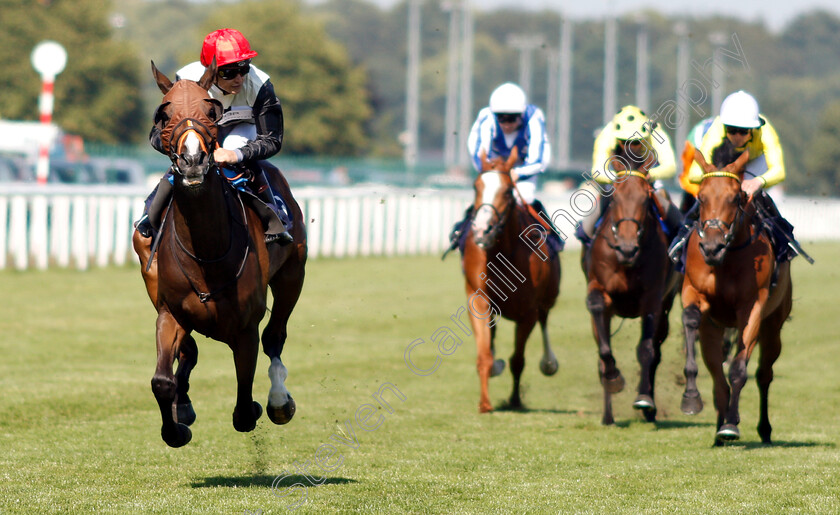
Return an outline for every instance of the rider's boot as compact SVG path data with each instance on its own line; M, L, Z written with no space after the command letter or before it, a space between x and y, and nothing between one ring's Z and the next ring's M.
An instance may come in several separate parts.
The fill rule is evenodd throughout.
M134 226L141 235L148 238L160 227L162 211L169 202L172 192L173 186L171 181L172 173L171 169L166 172L157 185L146 199L144 212L140 219L135 222Z
M535 210L540 218L549 225L550 229L547 239L555 250L559 253L564 249L565 242L563 238L560 237L560 232L553 223L546 209L539 199L534 199L531 205Z
M288 245L294 241L293 237L288 231L283 221L286 217L271 189L262 170L254 170L252 181L252 187L255 195L269 207L274 214L263 221L265 228L265 243L277 242L280 246Z
M669 258L675 263L680 262L683 250L696 222L699 217L699 203L695 203L693 207L685 214L682 225L679 229L669 248L668 252Z

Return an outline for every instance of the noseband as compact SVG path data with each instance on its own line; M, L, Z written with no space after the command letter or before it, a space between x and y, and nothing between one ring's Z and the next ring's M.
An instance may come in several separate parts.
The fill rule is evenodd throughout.
M172 163L173 172L183 175L178 163L183 147L189 133L194 133L198 138L201 148L208 156L208 170L212 169L216 165L213 158L213 153L210 149L214 146L215 138L210 128L202 122L194 118L185 118L176 124L171 133L169 140L164 143L164 148L170 148L168 157ZM172 140L177 141L177 145L172 145Z
M631 222L636 224L637 228L637 232L636 234L637 240L641 240L645 230L644 225L647 215L647 207L643 211L643 215L642 220L630 217L624 217L614 221L611 226L611 230L613 237L613 241L617 243L617 233L619 225L624 222ZM634 176L643 179L647 185L648 177L647 175L637 171L625 171L623 172L618 172L615 176L620 177L628 175ZM619 250L618 245L615 243L607 241L607 245L614 250ZM648 201L653 193L649 187L648 192Z

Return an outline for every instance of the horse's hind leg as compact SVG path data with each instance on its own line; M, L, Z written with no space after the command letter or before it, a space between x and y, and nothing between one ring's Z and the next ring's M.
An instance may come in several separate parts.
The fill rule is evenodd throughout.
M184 339L189 336L168 311L163 310L158 313L156 333L157 349L157 363L155 373L151 382L151 386L160 410L162 422L161 433L162 438L170 447L180 447L188 443L191 439L191 432L188 426L176 420L175 403L178 389L172 369L175 359L175 355Z
M782 343L780 338L781 324L773 323L776 321L768 319L762 325L759 335L760 347L756 380L758 385L760 397L760 412L759 423L757 427L758 433L763 443L770 444L772 428L769 420L768 409L768 400L769 388L774 376L773 365L780 355Z
M541 310L539 314L539 320L541 331L543 346L543 355L539 364L541 372L546 376L552 376L557 373L559 366L558 362L551 348L549 339L547 323L548 311L546 310Z
M517 322L515 332L515 344L514 351L510 359L511 372L513 376L513 387L509 402L511 408L518 409L523 407L522 403L520 389L520 385L521 375L525 365L525 349L528 337L536 324L536 317Z
M187 334L183 339L179 348L178 366L175 374L176 380L177 403L176 407L177 421L190 426L197 418L190 399L188 395L190 373L197 363L198 349L195 340L191 335Z
M253 401L252 391L259 347L258 331L256 327L243 331L240 338L230 344L233 353L237 380L237 400L233 415L233 425L236 430L242 432L248 432L254 429L257 421L262 414L262 408L259 403Z
M262 334L263 351L270 358L269 375L271 384L266 411L271 421L276 424L287 424L293 417L296 410L296 404L285 385L287 370L282 361L281 356L287 336L287 324L302 289L304 275L302 265L300 268L294 267L294 274L282 269L270 283L273 299L273 303L269 320Z

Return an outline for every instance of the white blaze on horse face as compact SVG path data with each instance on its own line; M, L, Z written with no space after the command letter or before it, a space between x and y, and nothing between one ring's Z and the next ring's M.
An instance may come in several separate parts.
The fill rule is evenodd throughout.
M502 187L502 183L500 174L493 172L485 172L479 177L484 186L480 202L482 207L477 210L474 217L474 226L477 231L482 233L487 231L490 225L493 221L493 217L497 214L494 210L483 206L492 206L497 195Z
M200 154L202 151L202 144L200 139L194 130L190 130L185 134L181 150L181 155L189 162L198 163ZM195 170L196 167L192 166L188 169L183 170L184 174L183 180L185 184L190 186L200 184L203 180L204 174L204 170Z
M289 393L284 384L287 377L287 370L279 357L274 357L271 361L268 374L271 382L271 386L268 398L268 405L274 407L281 407L286 405L290 397Z

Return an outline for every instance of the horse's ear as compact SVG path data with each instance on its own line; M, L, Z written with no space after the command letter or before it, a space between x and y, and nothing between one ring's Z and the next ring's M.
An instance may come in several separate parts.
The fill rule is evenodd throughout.
M640 167L640 171L644 173L644 174L648 174L651 168L653 168L657 161L658 157L656 151L652 148L646 146L646 153L647 157Z
M216 99L208 98L203 100L208 104L207 115L214 123L218 121L221 117L224 111L224 108L221 102Z
M210 89L214 82L215 76L217 72L216 57L215 59L215 55L209 66L207 66L204 73L198 82L199 86L206 90Z
M624 160L614 156L611 159L611 165L613 169L617 172L622 171L626 171L625 161Z
M700 149L695 148L694 153L694 161L703 169L704 173L710 173L714 171L714 166L709 164L705 159Z
M479 152L479 157L481 164L481 169L482 171L486 171L490 169L489 163L487 159L487 153L485 149L481 148Z
M747 148L735 161L730 164L726 166L724 170L731 173L738 173L742 172L746 164L749 159L749 151Z
M173 84L171 80L166 77L163 73L159 71L152 60L151 63L152 72L156 82L159 88L164 95L170 91Z
M512 149L510 154L505 164L506 172L512 169L516 163L518 159L519 155L518 151L518 147L514 146Z

